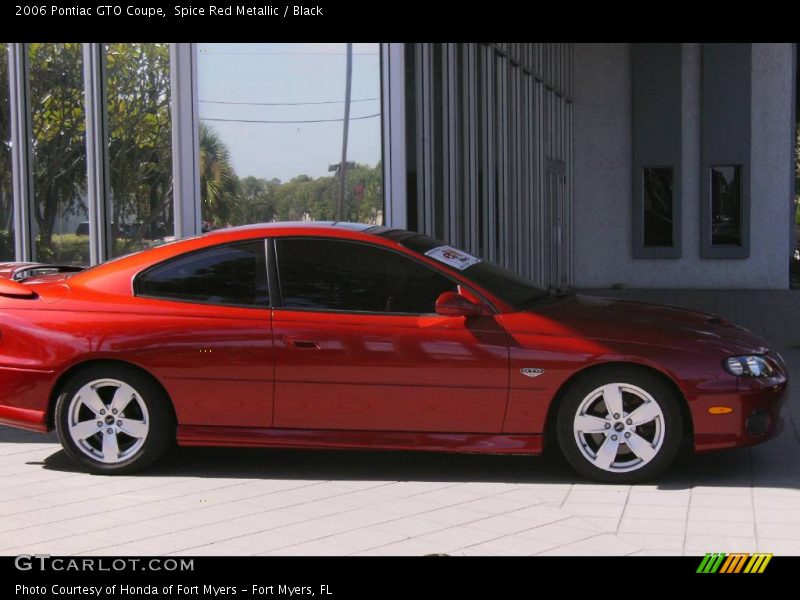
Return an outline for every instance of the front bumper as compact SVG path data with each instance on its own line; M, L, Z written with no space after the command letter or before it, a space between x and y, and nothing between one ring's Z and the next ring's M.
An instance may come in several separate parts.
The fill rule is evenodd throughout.
M751 446L770 440L777 436L784 427L780 412L788 393L788 380L782 376L769 380L761 380L749 378L740 378L736 391L728 394L714 394L699 396L690 403L694 428L694 449L699 453L721 449ZM715 415L709 414L707 410L713 406L727 406L734 409L730 414Z

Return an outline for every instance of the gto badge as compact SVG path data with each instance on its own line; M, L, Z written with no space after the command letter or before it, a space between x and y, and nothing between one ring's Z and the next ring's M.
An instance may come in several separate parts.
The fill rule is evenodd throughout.
M537 377L545 373L545 370L540 368L523 368L519 370L525 376L533 378Z

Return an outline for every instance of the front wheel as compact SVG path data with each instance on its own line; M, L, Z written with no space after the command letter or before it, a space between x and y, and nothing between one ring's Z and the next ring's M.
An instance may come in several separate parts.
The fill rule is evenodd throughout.
M557 412L557 432L559 445L567 461L580 473L589 478L608 483L636 483L651 478L664 470L674 459L680 446L683 428L680 399L671 387L654 374L627 367L612 367L590 373L573 383L565 393Z
M81 371L68 382L58 400L55 411L56 429L65 452L75 461L91 472L101 474L125 474L137 471L151 464L165 452L174 434L173 419L168 407L168 400L162 390L143 374L124 367L98 365Z

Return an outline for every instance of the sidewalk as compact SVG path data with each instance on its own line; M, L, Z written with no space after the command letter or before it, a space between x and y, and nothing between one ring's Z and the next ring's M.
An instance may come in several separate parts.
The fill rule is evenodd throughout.
M218 449L182 449L146 473L131 477L97 477L78 472L60 450L54 435L42 436L0 427L0 554L36 553L109 555L376 554L674 554L701 555L706 552L757 551L800 555L800 403L796 385L783 412L788 422L780 437L764 446L687 458L652 485L606 486L580 480L558 459L403 453ZM800 291L629 291L592 293L679 305L718 313L766 337L785 358L795 381L800 381Z

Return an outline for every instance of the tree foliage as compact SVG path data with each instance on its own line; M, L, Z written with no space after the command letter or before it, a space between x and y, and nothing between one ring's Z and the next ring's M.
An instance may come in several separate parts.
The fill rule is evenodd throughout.
M10 234L12 227L13 212L11 162L11 143L8 77L8 63L7 44L3 43L0 46L0 259L13 259L13 245Z
M33 133L33 188L35 197L33 215L39 230L39 249L43 254L52 247L52 236L59 213L85 213L86 175L85 114L83 93L82 46L76 43L59 44L34 43L29 46L30 76L30 105Z
M204 220L210 222L219 222L225 224L230 222L236 209L240 194L239 180L231 162L229 149L215 130L205 123L201 122L199 126L199 135L200 187L202 214Z
M117 239L121 238L120 251L125 252L141 245L141 240L151 236L157 231L165 233L171 230L173 197L172 182L169 51L168 44L108 44L106 53L107 103L109 131L109 150L112 217Z
M340 181L338 175L313 178L307 175L299 175L286 182L274 178L270 180L249 176L239 181L239 192L234 211L229 215L228 222L234 224L258 222L311 220L338 220L338 203L340 191ZM374 167L358 163L348 169L343 220L371 223L380 223L382 218L382 175L380 162Z

